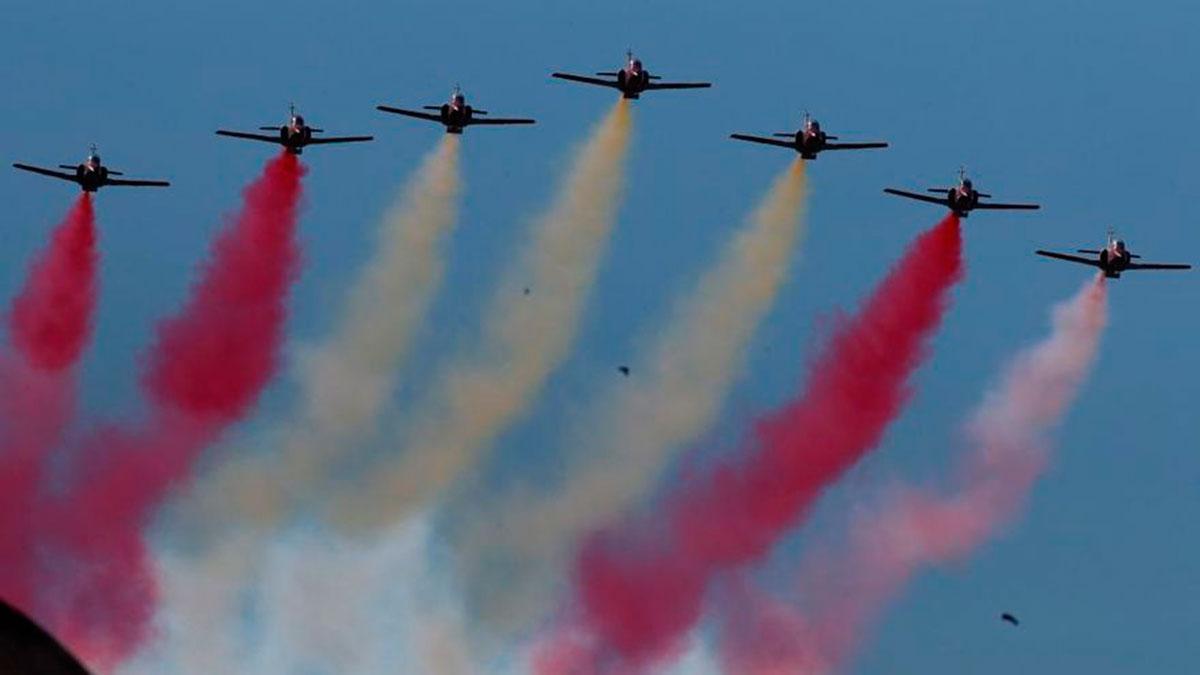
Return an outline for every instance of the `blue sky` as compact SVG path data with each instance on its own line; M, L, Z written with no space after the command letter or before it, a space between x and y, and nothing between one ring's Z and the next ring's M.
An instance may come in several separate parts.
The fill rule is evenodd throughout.
M677 291L689 286L790 156L726 139L727 133L788 131L811 109L832 134L893 142L889 151L823 157L811 166L810 235L794 272L753 347L747 371L729 400L722 430L794 392L821 317L856 304L915 233L941 215L937 209L884 196L880 188L945 184L964 163L989 193L1044 203L1036 214L979 214L966 221L968 270L913 405L853 480L934 474L950 462L957 427L1006 357L1044 332L1049 305L1075 290L1085 270L1032 257L1033 248L1096 246L1112 224L1147 258L1197 263L1196 201L1199 101L1195 88L1200 5L1171 0L1144 7L1121 2L698 2L320 3L167 3L132 0L120 3L20 3L6 9L0 32L0 152L5 162L73 163L96 141L107 162L135 177L170 177L170 191L104 191L99 197L103 266L99 323L82 378L91 413L115 416L136 410L135 365L153 322L177 306L209 239L271 149L213 136L213 129L277 123L294 100L309 121L334 133L375 133L375 144L311 150L303 231L307 269L293 296L292 336L318 338L335 318L341 290L368 252L373 225L414 163L438 140L439 128L374 112L374 104L437 104L456 82L492 113L539 118L536 128L476 129L466 135L464 215L450 247L449 274L399 398L410 396L439 354L470 334L491 279L550 192L570 149L609 104L611 93L550 80L549 71L613 70L631 45L657 74L716 82L710 91L655 94L637 102L629 194L572 360L553 379L533 414L503 439L495 466L515 468L552 449L554 420L628 359ZM1113 319L1097 370L1067 422L1053 471L1038 487L1025 521L963 567L923 575L889 614L857 666L859 672L1184 672L1197 656L1186 629L1200 604L1198 508L1199 360L1189 338L1199 327L1195 274L1130 275L1112 286ZM0 175L0 198L9 211L0 233L0 296L11 297L31 256L74 197L70 186L5 169ZM286 378L264 401L260 421L290 401ZM1018 632L997 624L999 611L1013 611L1026 621ZM826 512L849 497L832 494Z

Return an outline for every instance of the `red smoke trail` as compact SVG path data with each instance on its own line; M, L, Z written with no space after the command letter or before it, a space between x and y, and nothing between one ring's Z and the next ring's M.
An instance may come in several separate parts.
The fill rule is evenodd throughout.
M48 248L33 262L21 293L14 299L8 318L11 352L0 353L0 594L11 602L28 608L34 583L28 553L35 534L27 512L38 493L45 456L55 448L74 411L74 368L89 338L95 305L96 233L91 195L80 196L62 223L53 231Z
M73 483L37 516L53 566L43 565L41 602L52 627L93 664L111 665L129 654L146 635L156 593L142 532L169 491L187 478L198 455L229 426L246 414L276 370L286 315L285 298L299 266L295 230L303 169L294 155L281 154L245 192L243 206L218 238L182 312L158 325L156 340L145 363L141 386L150 405L149 418L136 428L105 428L91 435L83 445L78 465L72 468Z
M988 394L967 428L973 450L959 473L957 490L942 495L909 487L892 493L868 516L855 519L845 551L836 556L825 554L801 567L799 582L808 610L804 615L785 603L769 600L749 589L741 589L722 623L722 656L730 673L806 673L840 671L887 604L922 567L965 558L1018 514L1047 461L1049 432L1061 421L1095 359L1107 315L1104 277L1099 275L1054 311L1053 330L1048 338L1020 354L1006 369L999 387Z
M666 499L662 512L595 535L583 546L577 561L577 588L584 624L596 633L598 658L636 665L651 662L673 648L701 614L703 596L717 573L736 569L763 556L784 532L796 526L816 497L878 443L888 423L896 417L912 393L908 380L927 355L927 340L938 326L948 303L948 292L962 274L960 220L952 214L915 240L857 315L842 321L811 369L807 390L791 403L757 422L753 439L742 452L707 471L689 477Z

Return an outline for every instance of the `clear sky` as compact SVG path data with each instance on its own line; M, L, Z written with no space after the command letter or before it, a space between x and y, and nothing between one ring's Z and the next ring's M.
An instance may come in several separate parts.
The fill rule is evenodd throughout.
M77 161L95 141L108 164L134 177L171 178L169 191L109 189L98 196L103 265L99 320L82 381L90 415L117 415L136 409L136 362L153 323L178 304L214 230L271 148L213 136L212 130L280 123L292 100L312 123L335 133L374 133L375 144L310 150L303 232L307 268L293 295L292 336L320 337L336 316L341 290L368 251L373 224L417 159L438 140L439 127L377 113L374 104L439 104L456 82L493 114L537 117L537 127L471 130L464 143L465 214L452 242L449 275L405 382L416 388L438 354L469 336L490 281L549 192L573 145L609 105L611 92L550 80L551 70L613 70L632 46L655 74L716 82L709 91L662 93L637 102L629 195L572 359L554 378L534 413L503 440L495 468L517 469L553 448L554 420L628 359L677 290L689 286L790 156L784 151L729 141L728 133L794 130L806 108L844 139L891 140L889 151L825 156L811 166L810 237L776 308L758 334L746 373L728 401L723 430L794 391L822 317L856 304L914 234L942 215L936 208L884 196L879 189L947 184L965 163L986 192L1045 205L1037 214L980 213L966 221L968 271L912 407L851 481L855 487L895 474L917 478L938 473L955 453L958 426L1006 357L1044 332L1049 305L1074 291L1087 270L1033 257L1035 247L1096 247L1112 225L1147 259L1200 263L1197 221L1200 5L1182 0L1136 3L1095 0L864 2L393 2L10 2L0 28L0 159L46 165ZM1200 282L1195 274L1132 274L1112 286L1112 324L1096 371L1062 432L1060 452L1020 524L964 566L922 575L890 612L857 665L858 672L1187 672L1200 654L1191 629L1200 606L1200 441L1200 357L1192 347ZM30 257L75 196L71 186L6 169L0 172L0 297L12 297ZM263 403L259 423L291 399L285 377ZM817 520L836 522L829 510L849 497L839 489ZM1025 620L1019 631L997 622L1002 610Z

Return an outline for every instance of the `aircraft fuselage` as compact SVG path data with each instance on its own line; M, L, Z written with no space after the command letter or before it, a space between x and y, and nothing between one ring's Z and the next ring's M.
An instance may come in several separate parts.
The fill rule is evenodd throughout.
M636 99L640 98L640 94L647 89L651 79L650 73L642 68L637 64L621 69L617 74L617 78L618 84L624 98L629 99Z
M458 134L462 134L465 127L470 124L474 113L473 107L462 102L455 103L446 103L441 106L440 114L442 123L446 126L447 133Z
M1122 272L1127 269L1132 261L1132 254L1123 246L1115 244L1101 251L1099 255L1099 260L1101 268L1107 278L1119 278Z
M312 140L312 129L306 125L286 124L279 127L279 134L281 143L289 153L297 155L302 154L303 148Z
M796 150L800 153L802 158L806 160L813 160L817 158L818 153L824 149L827 141L827 135L819 129L815 129L811 127L801 128L796 134L795 139Z
M979 193L972 188L960 186L959 187L951 188L947 191L947 197L949 206L954 213L960 217L964 218L968 217L970 213L979 203Z

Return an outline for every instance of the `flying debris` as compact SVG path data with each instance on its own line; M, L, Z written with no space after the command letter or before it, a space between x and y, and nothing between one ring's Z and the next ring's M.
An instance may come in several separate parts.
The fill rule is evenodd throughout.
M625 99L638 99L642 92L657 90L706 88L711 87L711 83L704 82L684 83L661 82L661 77L652 74L644 68L641 60L636 58L630 49L626 54L626 66L617 72L599 72L595 74L601 77L592 77L559 72L552 73L552 77L582 83L614 88L621 91Z
M1103 250L1087 249L1077 249L1077 253L1087 254L1096 256L1095 258L1085 257L1064 253L1042 250L1037 250L1035 254L1047 257L1096 267L1103 271L1106 278L1119 278L1122 272L1129 270L1191 270L1191 264L1159 263L1141 263L1132 261L1142 257L1127 250L1124 240L1117 238L1114 232L1110 230L1107 237L1107 244Z
M289 118L287 123L279 127L269 125L259 127L259 131L272 131L276 134L263 134L234 131L221 129L215 132L219 135L265 142L281 145L291 154L300 155L306 146L313 145L360 142L372 141L374 136L319 137L313 135L323 133L323 129L310 127L306 123L304 117L297 113L295 107L291 106L289 110Z
M536 123L535 119L523 118L487 118L481 119L476 116L487 116L489 112L474 108L467 104L465 95L456 85L447 103L423 106L423 110L437 112L425 112L404 109L383 105L376 106L377 110L440 123L445 126L446 133L461 134L467 126L482 125L527 125Z
M0 599L0 672L28 675L88 675L88 671L50 634L21 612Z
M163 187L171 185L168 181L152 180L132 180L111 177L125 175L119 171L112 170L102 164L101 158L93 145L84 161L77 165L61 164L57 167L68 171L53 170L21 163L14 163L13 167L22 170L73 182L79 185L84 192L96 192L99 188L107 186Z
M850 143L828 142L838 140L838 136L830 135L821 129L820 123L805 112L802 127L796 132L781 132L773 134L771 138L737 133L730 135L733 139L788 148L800 153L803 159L812 160L817 158L818 153L827 150L847 150L887 148L888 142L866 142ZM790 140L778 140L784 138Z
M971 180L966 176L965 169L960 169L958 186L950 188L929 188L927 192L933 194L944 194L945 196L934 196L891 188L884 188L886 193L921 201L942 205L950 209L957 215L964 218L969 216L970 212L975 209L988 210L1037 210L1041 205L1035 204L994 203L980 201L983 199L990 199L992 195L980 192L975 189Z
M618 371L624 376L628 377L630 374L630 368L627 366L619 366Z
M1009 623L1014 626L1019 626L1020 624L1019 620L1013 615L1009 613L1005 612L1001 616L1002 621Z

